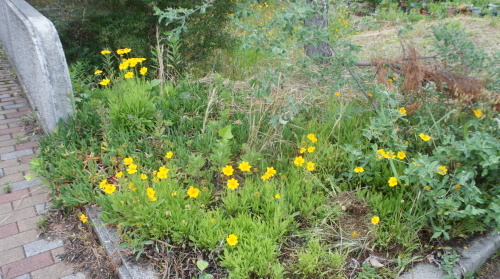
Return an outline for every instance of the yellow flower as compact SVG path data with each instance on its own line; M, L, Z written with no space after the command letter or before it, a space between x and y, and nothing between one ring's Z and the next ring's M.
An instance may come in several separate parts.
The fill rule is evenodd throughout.
M123 176L123 172L121 171L115 174L117 175L115 175L117 178L121 178Z
M356 167L354 170L354 172L359 173L361 173L365 171L363 167Z
M276 194L274 197L277 199L280 199L281 197L281 195L280 194Z
M222 173L227 176L231 176L233 174L234 170L232 166L228 165L227 165L222 169Z
M407 113L406 109L403 107L402 106L399 110L400 114L403 115Z
M171 194L171 196L177 196L177 191L172 191Z
M474 115L478 118L481 118L483 114L482 110L473 110Z
M142 175L140 176L142 180L145 180L149 177L147 175L143 173L144 174L140 174Z
M124 62L119 64L119 69L122 70L126 69L130 66L129 65L128 61L124 61Z
M101 53L102 55L109 54L112 52L108 50L102 50Z
M213 218L209 221L211 221L213 223L217 220Z
M461 185L457 184L455 186L456 189L460 189L461 187Z
M131 49L129 48L125 48L123 49L119 49L117 50L117 54L121 55L131 52Z
M353 237L355 238L359 236L357 232L353 232L352 234L352 238Z
M251 167L253 167L247 162L244 161L240 164L239 164L238 168L242 171L250 172L251 171Z
M312 142L314 143L318 141L315 135L311 133L312 134L308 134L307 138Z
M390 177L390 179L388 181L389 186L392 187L396 186L398 183L397 178L395 177Z
M152 178L152 181L157 182L159 182L159 178L155 176L155 177Z
M174 155L172 151L170 151L166 153L165 158L169 159L173 157L173 155Z
M103 188L105 189L103 189L105 193L110 194L114 193L116 189L116 186L112 184L108 184Z
M80 220L82 223L86 223L88 221L88 217L84 214L81 214L80 216Z
M124 157L123 161L125 165L129 165L133 163L133 158L129 157L125 158Z
M428 186L424 186L424 190L431 190L432 188L431 187L427 185Z
M109 84L110 82L110 80L108 79L104 79L100 82L99 83L99 84L105 86Z
M237 179L232 178L228 180L227 185L229 189L233 190L237 188L238 188L239 183Z
M336 96L340 96L341 95L340 92L335 92L334 95Z
M366 94L370 97L373 97L373 94L371 93Z
M305 161L303 157L301 156L299 156L295 158L294 163L296 166L300 166L301 167L304 163Z
M133 77L134 75L134 73L132 72L128 72L123 76L127 79L129 79Z
M314 165L316 165L312 162L308 162L307 165L307 170L312 171L316 170L315 169Z
M96 70L94 73L94 75L97 75L103 73L103 71L101 70Z
M275 167L267 167L266 169L266 173L270 175L271 177L275 175L277 172L274 168Z
M226 239L227 243L231 246L233 246L237 244L238 242L238 237L234 234L230 234Z
M108 183L106 179L104 180L103 180L99 183L99 187L100 189L104 189Z
M314 152L316 147L312 146L310 146L309 148L308 146L307 152L312 153Z
M397 157L402 160L406 158L406 155L404 151L400 151L397 153Z
M168 171L169 173L170 169L168 169L162 166L163 167L160 167L156 174L156 177L160 179L163 179L168 178Z
M155 195L155 193L156 193L154 189L150 187L148 187L147 190L147 195L149 199L149 201L156 201L157 199Z
M371 220L372 224L376 225L378 224L380 220L379 216L375 216L371 218Z
M447 173L448 169L447 170L446 166L440 166L437 168L441 171L437 171L438 174L445 175Z
M130 164L126 170L128 173L129 174L133 174L137 172L137 165L133 164Z
M426 135L422 133L420 133L419 136L422 140L427 141L428 141L432 138L428 135Z
M199 189L192 186L191 185L187 192L187 195L191 198L196 198L199 194L200 190Z
M266 173L260 178L265 181L266 180L272 177L272 176L267 173Z
M301 154L305 153L308 149L304 148L301 148L299 152Z
M148 69L147 67L142 67L140 70L140 74L143 75L145 75L147 73Z

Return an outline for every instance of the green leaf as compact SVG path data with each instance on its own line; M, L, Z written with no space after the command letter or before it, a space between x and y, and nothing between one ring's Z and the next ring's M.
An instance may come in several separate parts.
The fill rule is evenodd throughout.
M202 260L198 260L196 263L197 266L200 270L201 271L205 270L209 265L210 264L206 261Z
M226 141L233 138L233 136L231 130L231 125L229 125L223 128L218 131L220 136L221 136L224 141Z

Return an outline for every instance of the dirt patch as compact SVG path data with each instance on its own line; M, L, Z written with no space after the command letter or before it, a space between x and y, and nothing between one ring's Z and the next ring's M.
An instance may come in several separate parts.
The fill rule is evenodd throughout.
M71 263L74 267L75 271L84 273L91 278L96 279L118 279L117 270L119 263L114 261L106 255L105 249L100 245L99 241L93 232L91 225L87 223L83 224L75 214L67 216L62 212L54 212L49 214L44 226L46 229L42 236L47 237L56 237L63 240L65 252L57 256L62 260Z

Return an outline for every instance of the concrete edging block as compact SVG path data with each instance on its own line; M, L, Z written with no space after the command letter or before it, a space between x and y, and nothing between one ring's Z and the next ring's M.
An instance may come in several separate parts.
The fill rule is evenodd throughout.
M66 60L58 34L53 24L45 17L23 0L1 0L0 5L0 40L7 55L16 72L21 85L29 100L32 108L37 114L40 123L45 133L54 130L58 121L67 117L73 109L72 87Z
M461 258L458 263L454 268L453 273L459 278L466 278L466 275L472 274L484 264L500 247L500 234L495 232L494 232L487 236L479 238L466 250L462 249L457 250L457 251ZM399 279L442 279L445 275L442 269L441 269L435 265L428 263L419 263L409 271L402 275Z
M158 278L151 265L144 267L131 262L122 254L122 249L118 247L120 242L120 238L115 228L110 226L105 225L99 216L101 211L98 207L89 205L85 207L86 214L89 218L92 224L92 226L107 254L114 259L119 259L121 263L118 269L118 274L121 279L154 279Z

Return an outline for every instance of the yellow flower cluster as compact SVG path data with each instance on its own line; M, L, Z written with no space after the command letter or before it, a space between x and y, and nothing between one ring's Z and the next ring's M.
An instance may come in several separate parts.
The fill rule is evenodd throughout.
M156 201L157 199L156 195L155 197L156 192L153 188L149 187L148 187L146 192L149 199L149 201Z
M445 167L447 166L440 166L438 167L439 171L436 172L441 175L446 175L448 171L449 170Z
M377 149L376 155L377 159L382 159L384 158L389 159L393 159L397 158L402 160L406 158L406 153L403 151L398 151L396 154L392 151L386 151L383 149L379 149L378 151Z
M99 188L103 190L105 193L109 194L113 194L116 190L116 186L112 184L109 184L107 180L106 179L102 181L101 181L99 185Z
M145 58L131 58L129 59L123 59L121 64L119 65L119 69L122 70L135 67L138 63L141 63L147 59ZM144 71L144 75L146 73L147 69L147 67Z
M274 168L275 167L267 167L266 172L261 178L261 179L265 181L274 176L277 172Z
M419 136L423 141L430 141L428 140L432 139L432 137L428 135L426 135L422 133L420 133Z
M131 52L131 49L129 48L125 48L123 49L119 49L117 50L117 54L122 55L126 54L127 53Z

